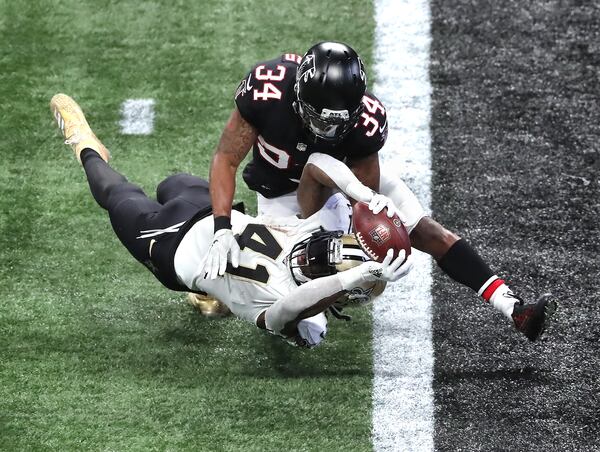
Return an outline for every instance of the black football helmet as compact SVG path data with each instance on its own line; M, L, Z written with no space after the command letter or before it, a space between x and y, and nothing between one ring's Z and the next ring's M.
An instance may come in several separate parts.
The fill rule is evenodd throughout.
M333 143L341 141L352 129L357 122L363 110L362 98L366 90L366 77L363 64L359 56L352 48L345 44L336 42L322 42L311 47L303 57L297 72L295 87L296 99L294 103L294 108L301 118L304 124L315 137Z

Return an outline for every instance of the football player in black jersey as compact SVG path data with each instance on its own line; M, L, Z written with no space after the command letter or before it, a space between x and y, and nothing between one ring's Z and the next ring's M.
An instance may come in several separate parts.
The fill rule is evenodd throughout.
M340 188L352 199L367 201L375 213L386 207L390 217L396 210L408 229L413 247L430 254L445 273L458 282L471 288L505 315L533 342L542 333L546 320L556 309L556 302L546 294L533 303L525 305L489 267L467 242L426 215L417 199L404 183L380 170L378 152L384 145L387 135L386 109L376 96L367 90L367 79L362 62L356 52L347 45L336 42L322 42L311 47L303 57L291 53L255 65L242 81L235 94L235 106L225 127L212 160L210 175L210 192L215 220L215 236L205 266L209 274L224 274L228 258L237 256L239 249L231 231L230 218L237 169L252 147L252 159L244 169L243 177L248 187L257 192L259 214L284 215L313 212L324 202L322 187ZM314 189L307 188L299 205L297 195L298 185L305 166L311 171L304 179L313 181ZM350 168L350 175L336 178L344 168Z

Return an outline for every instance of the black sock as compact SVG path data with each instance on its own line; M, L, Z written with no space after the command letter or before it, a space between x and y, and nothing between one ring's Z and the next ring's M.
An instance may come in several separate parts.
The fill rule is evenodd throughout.
M477 292L495 276L489 267L478 254L469 244L466 240L460 238L437 262L440 268L449 276L454 280L469 287Z

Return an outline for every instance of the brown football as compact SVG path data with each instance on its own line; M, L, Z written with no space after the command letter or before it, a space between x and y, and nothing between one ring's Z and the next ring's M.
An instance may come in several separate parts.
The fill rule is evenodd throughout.
M400 218L396 215L391 218L387 217L387 209L385 209L377 215L370 211L367 203L361 202L357 202L353 207L353 231L357 238L358 243L366 254L374 260L382 262L390 248L394 249L394 257L397 256L400 250L405 249L407 258L411 251L411 245L409 235Z

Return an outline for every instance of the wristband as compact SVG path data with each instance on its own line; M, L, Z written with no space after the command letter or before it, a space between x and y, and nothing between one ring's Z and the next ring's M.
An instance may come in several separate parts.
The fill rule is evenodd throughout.
M214 219L214 230L215 234L218 230L225 229L231 229L232 226L230 217L226 216L215 216Z

